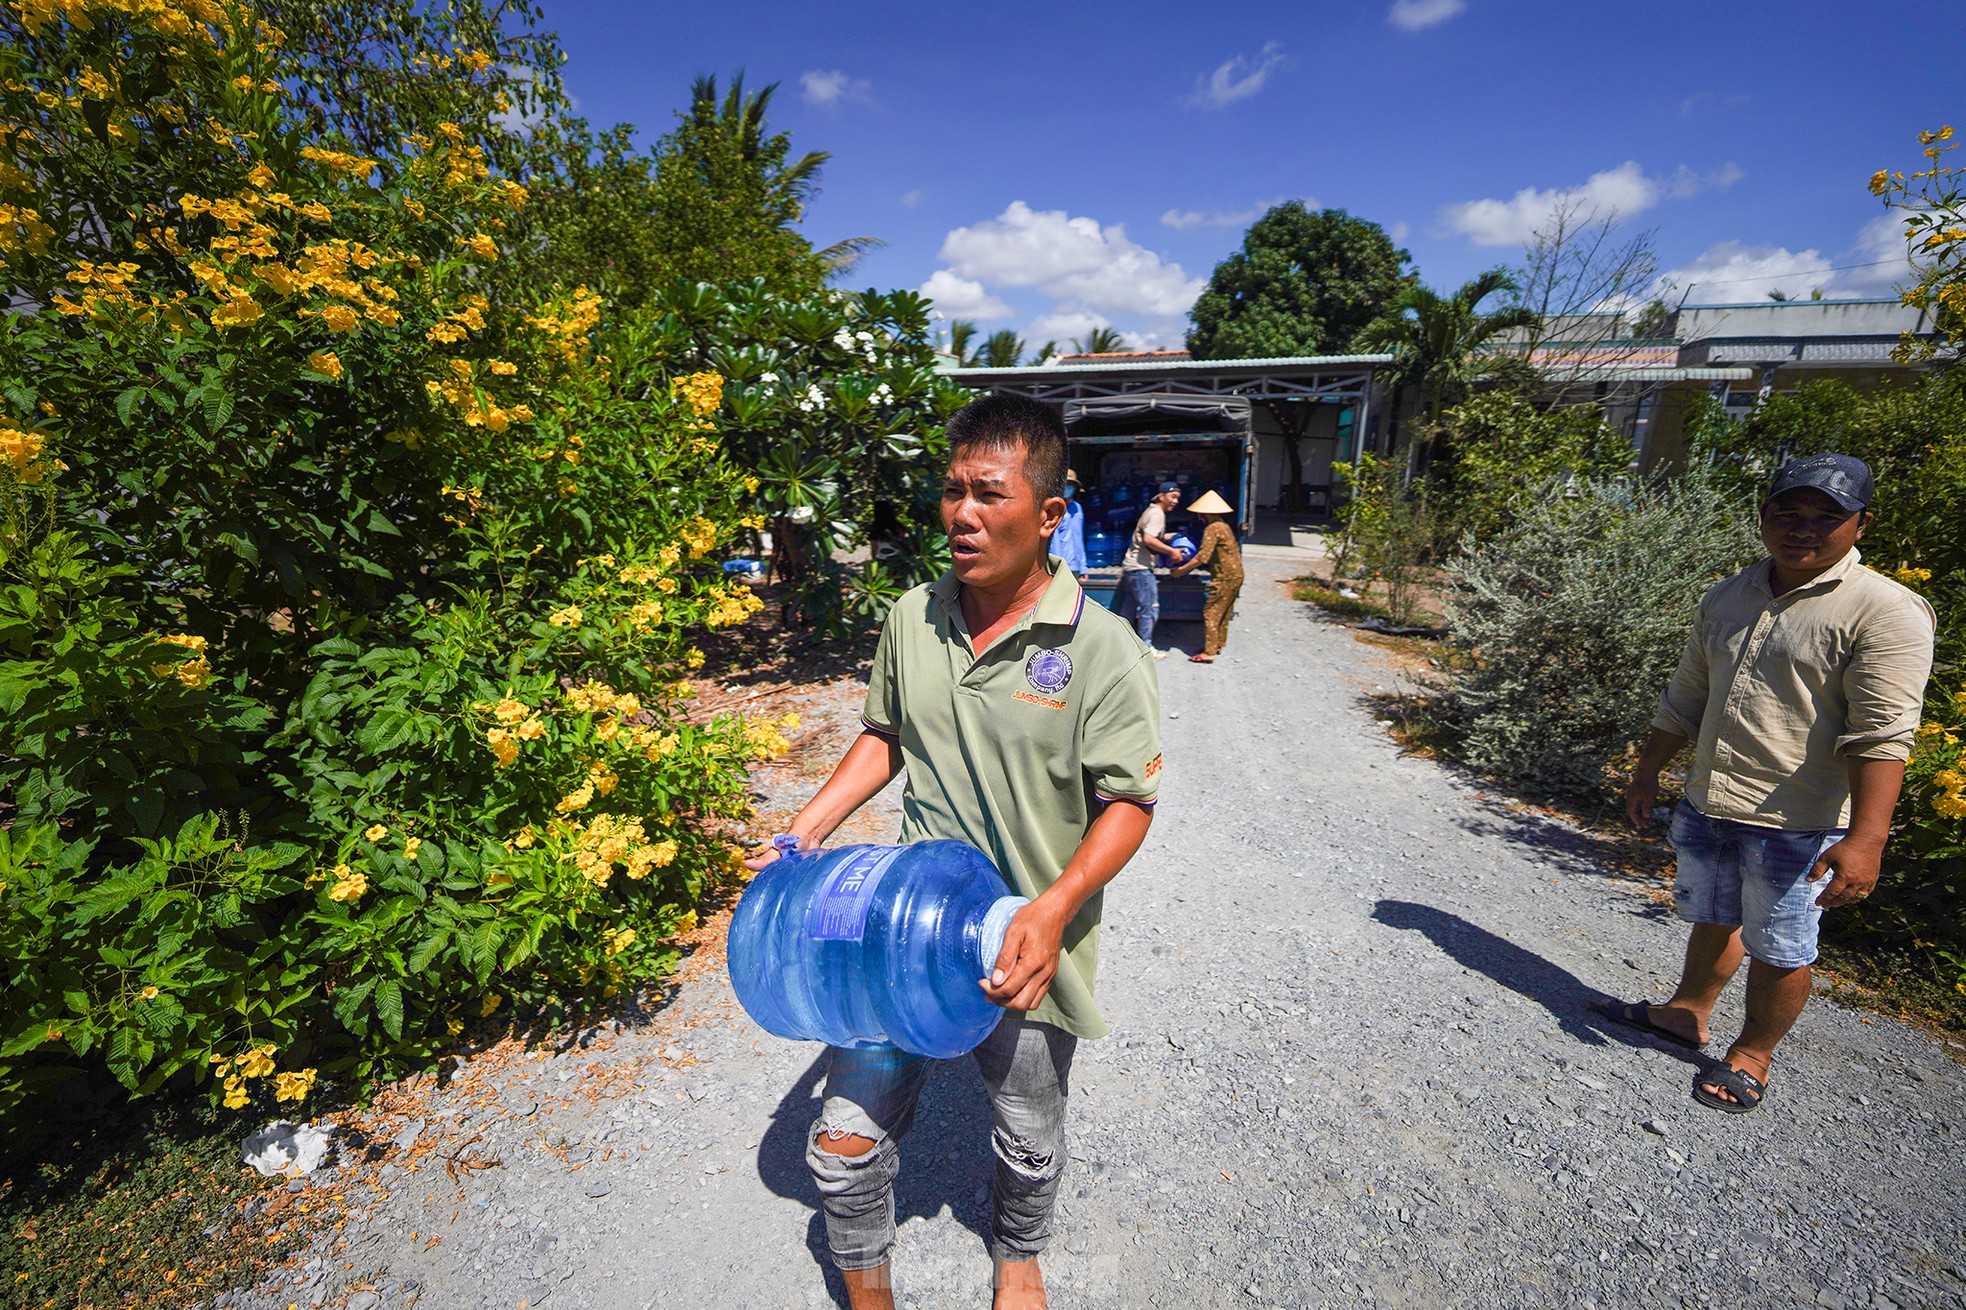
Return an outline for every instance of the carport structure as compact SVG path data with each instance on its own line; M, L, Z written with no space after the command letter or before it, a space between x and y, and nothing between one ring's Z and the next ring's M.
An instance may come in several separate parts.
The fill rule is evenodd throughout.
M1288 508L1323 508L1331 483L1330 465L1337 460L1355 460L1362 451L1382 446L1383 400L1379 370L1393 361L1390 354L1338 355L1234 360L1193 360L1171 351L1166 359L1127 353L1012 368L955 368L944 376L978 391L1004 390L1062 406L1067 402L1158 394L1245 398L1252 402L1253 434L1257 442L1254 500L1258 505Z

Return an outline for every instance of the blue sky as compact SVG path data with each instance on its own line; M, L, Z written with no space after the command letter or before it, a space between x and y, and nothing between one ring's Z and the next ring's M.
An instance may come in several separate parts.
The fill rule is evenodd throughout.
M1770 288L1844 296L1888 294L1903 265L1822 270L1902 257L1866 179L1875 169L1919 163L1916 131L1966 119L1966 6L1957 1L1615 5L1524 0L964 5L546 0L546 20L569 52L566 81L582 112L599 123L634 122L648 141L667 129L695 74L744 72L749 85L780 84L770 120L802 150L831 151L806 228L816 245L864 234L887 240L846 279L852 285L928 289L949 314L1060 342L1110 322L1140 345L1178 345L1188 304L1263 205L1292 197L1380 222L1410 250L1425 281L1450 288L1487 266L1518 261L1523 240L1562 193L1621 213L1628 229L1652 228L1672 299L1708 303L1762 299Z

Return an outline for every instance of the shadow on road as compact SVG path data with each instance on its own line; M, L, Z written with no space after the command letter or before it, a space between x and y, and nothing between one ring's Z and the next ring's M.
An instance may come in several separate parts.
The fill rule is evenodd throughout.
M915 1217L933 1218L946 1209L986 1245L991 1220L988 1193L995 1163L989 1144L993 1123L989 1100L972 1060L937 1061L921 1094L914 1126L902 1144L900 1174L894 1191L897 1226ZM805 1164L806 1140L822 1108L821 1088L829 1059L823 1050L779 1101L757 1150L758 1177L777 1195L795 1199L812 1209L805 1245L837 1306L848 1306L844 1286L831 1261L817 1188Z
M1538 1003L1554 1018L1565 1033L1581 1043L1598 1046L1612 1044L1663 1050L1691 1066L1702 1067L1708 1062L1697 1053L1616 1023L1592 1008L1594 1003L1615 1000L1552 962L1457 915L1427 905L1397 900L1381 900L1376 904L1371 918L1392 928L1420 932L1450 957L1501 985Z
M1518 808L1490 794L1481 798L1481 813L1455 820L1464 830L1477 835L1498 837L1523 848L1528 860L1567 874L1634 880L1665 886L1669 883L1673 859L1669 845L1625 829L1585 827L1532 809Z

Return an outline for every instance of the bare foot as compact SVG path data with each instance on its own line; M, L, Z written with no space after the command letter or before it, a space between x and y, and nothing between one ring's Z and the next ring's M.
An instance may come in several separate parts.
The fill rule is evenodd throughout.
M1027 1261L1015 1262L995 1260L995 1295L992 1310L1046 1310L1047 1304L1041 1272L1036 1258Z
M1668 1005L1647 1005L1647 1014L1650 1022L1656 1027L1676 1034L1698 1045L1704 1045L1709 1039L1709 1034L1704 1028L1698 1015L1691 1011Z
M1753 1076L1766 1088L1773 1063L1770 1059L1734 1048L1727 1053L1724 1064ZM1718 1099L1738 1104L1740 1100L1725 1087L1719 1084L1702 1080L1698 1085Z

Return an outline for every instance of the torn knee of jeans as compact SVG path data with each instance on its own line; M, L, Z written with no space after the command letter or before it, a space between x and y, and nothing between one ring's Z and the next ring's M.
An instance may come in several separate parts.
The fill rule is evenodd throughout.
M863 1162L874 1156L879 1145L878 1140L851 1128L823 1122L815 1125L812 1141L814 1148L821 1153L847 1162Z
M1018 1135L998 1131L995 1135L1000 1157L1016 1172L1034 1178L1046 1178L1054 1171L1055 1155L1042 1149L1033 1141Z

